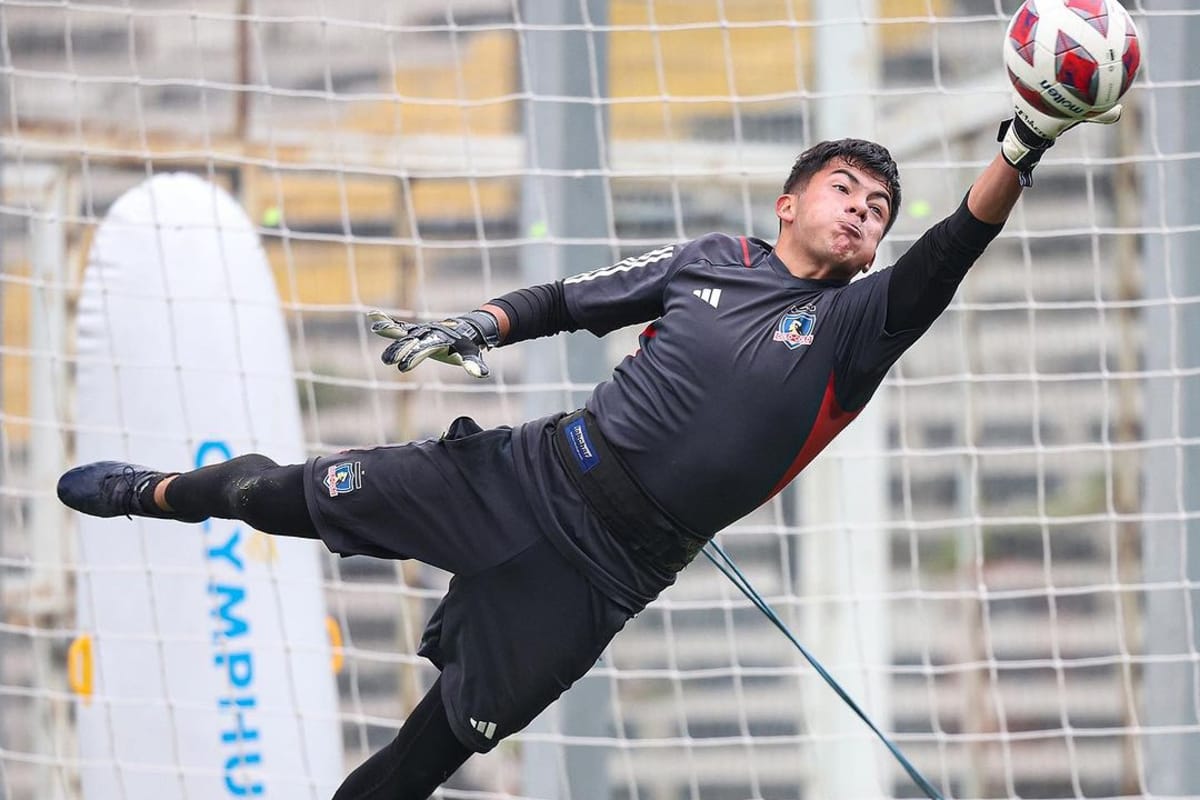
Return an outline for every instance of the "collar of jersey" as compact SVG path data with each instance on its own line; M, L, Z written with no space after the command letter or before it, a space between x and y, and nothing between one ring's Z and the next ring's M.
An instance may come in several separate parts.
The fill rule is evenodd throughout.
M788 280L802 286L817 288L834 288L847 285L850 280L804 278L798 277L792 274L776 253L773 247L761 239L748 237L751 242L767 252L766 259L771 268L778 274Z

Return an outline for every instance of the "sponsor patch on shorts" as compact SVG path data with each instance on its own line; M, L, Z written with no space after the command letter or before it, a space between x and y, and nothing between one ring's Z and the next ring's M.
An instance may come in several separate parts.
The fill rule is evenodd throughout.
M567 425L564 429L568 437L572 453L580 464L581 470L586 473L599 464L600 458L593 445L586 428L583 419L577 419Z
M362 487L362 471L361 462L356 461L352 462L341 462L328 467L323 483L327 489L330 497L335 497L341 494L348 494Z

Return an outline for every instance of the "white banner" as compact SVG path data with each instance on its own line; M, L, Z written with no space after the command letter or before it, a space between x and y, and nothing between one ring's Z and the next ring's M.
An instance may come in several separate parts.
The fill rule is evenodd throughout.
M99 519L80 515L79 641L71 668L82 691L77 710L85 798L329 798L343 770L336 692L323 601L319 542L262 535L239 522L214 519L200 525L139 518ZM302 430L285 325L264 252L248 217L228 194L193 175L157 175L119 198L96 233L84 281L78 315L77 461L121 460L182 472L251 452L262 452L282 464L303 461Z

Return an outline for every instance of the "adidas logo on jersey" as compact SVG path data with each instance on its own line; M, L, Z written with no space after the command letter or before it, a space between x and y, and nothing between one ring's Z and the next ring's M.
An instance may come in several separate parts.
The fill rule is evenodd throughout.
M720 300L722 289L703 288L694 290L692 294L717 309Z
M489 740L494 737L497 727L495 722L489 722L479 721L473 718L468 719L473 728L484 735Z

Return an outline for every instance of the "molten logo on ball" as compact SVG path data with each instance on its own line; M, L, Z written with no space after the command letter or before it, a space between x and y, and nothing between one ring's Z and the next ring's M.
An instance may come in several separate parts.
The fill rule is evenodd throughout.
M1137 31L1127 11L1115 0L1026 0L1012 17L1005 41L1004 59L1010 80L1019 94L1037 111L1053 117L1076 119L1103 113L1114 106L1128 89L1140 66L1140 46Z

